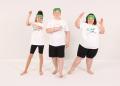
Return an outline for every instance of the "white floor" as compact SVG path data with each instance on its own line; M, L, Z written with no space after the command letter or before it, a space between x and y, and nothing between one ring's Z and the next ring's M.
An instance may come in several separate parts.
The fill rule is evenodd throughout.
M65 72L65 77L61 79L56 76L55 76L51 74L52 70L51 71L52 64L49 63L44 65L45 67L44 71L45 71L43 76L40 76L38 72L38 67L36 62L33 62L30 67L28 74L24 76L20 76L21 71L22 72L25 61L20 61L0 60L0 86L120 86L120 62L94 62L94 67L95 73L94 75L90 75L85 72L85 63L81 63L81 64L75 72L71 75L67 75L66 72L68 68L68 65L65 65L65 69L67 69L63 72ZM66 62L68 62L67 60ZM70 64L69 62L68 64Z

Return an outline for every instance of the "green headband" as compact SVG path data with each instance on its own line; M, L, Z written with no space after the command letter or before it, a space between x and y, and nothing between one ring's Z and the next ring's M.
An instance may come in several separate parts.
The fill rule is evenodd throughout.
M37 17L43 18L43 15L37 15Z
M95 19L95 16L93 15L89 15L88 17L88 21L89 20Z
M54 12L58 11L61 12L61 9L59 8L54 8L53 11Z

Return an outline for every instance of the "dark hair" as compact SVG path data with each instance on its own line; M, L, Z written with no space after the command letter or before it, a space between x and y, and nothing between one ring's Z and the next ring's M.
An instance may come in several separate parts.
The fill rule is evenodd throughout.
M43 17L43 13L40 9L40 11L38 11L37 15L42 15Z
M42 15L43 17L43 12L40 10L39 10L36 15L35 20L35 22L37 22L36 17L37 19L37 15Z
M92 13L91 13L87 15L86 19L86 23L88 23L88 18L90 15L94 16L94 20L93 25L96 25L97 23L97 21L95 15Z

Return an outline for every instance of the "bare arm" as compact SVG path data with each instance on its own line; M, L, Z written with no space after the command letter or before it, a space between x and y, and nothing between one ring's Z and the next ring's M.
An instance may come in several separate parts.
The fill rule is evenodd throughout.
M84 13L83 11L77 19L76 18L75 24L76 28L80 28L81 17L82 18L84 14Z
M70 41L70 31L67 31L65 32L66 36L66 48L69 47Z
M51 33L56 32L61 30L61 28L47 28L46 31L47 33Z
M104 34L105 30L103 23L103 18L101 18L101 21L100 19L99 24L100 34Z
M29 14L26 21L26 25L29 26L31 25L30 19L32 12L33 11L29 11Z

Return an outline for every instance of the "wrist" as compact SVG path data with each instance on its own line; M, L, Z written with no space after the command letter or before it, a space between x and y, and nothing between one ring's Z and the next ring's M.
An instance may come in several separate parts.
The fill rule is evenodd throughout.
M55 29L53 27L53 32L55 32Z

